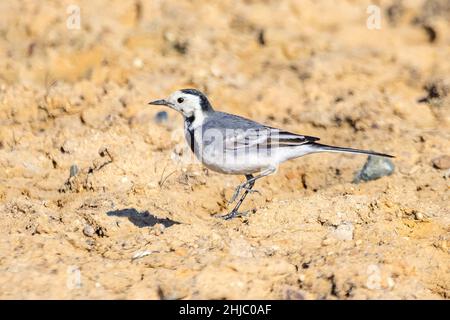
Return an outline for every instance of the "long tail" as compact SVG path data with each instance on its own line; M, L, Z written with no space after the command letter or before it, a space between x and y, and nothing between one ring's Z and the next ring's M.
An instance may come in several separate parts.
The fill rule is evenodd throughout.
M309 144L315 151L313 152L340 152L358 154L365 154L379 156L385 157L394 158L394 156L382 153L372 151L355 149L342 147L331 146L317 143L314 142Z

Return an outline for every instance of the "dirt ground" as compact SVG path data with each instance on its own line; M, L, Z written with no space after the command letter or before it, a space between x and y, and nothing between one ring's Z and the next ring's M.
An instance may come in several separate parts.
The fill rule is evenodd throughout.
M106 0L30 1L0 1L0 298L125 299L211 299L257 298L268 299L448 299L450 295L450 111L450 4L448 0L371 1L381 9L381 29L367 28L369 1L246 1L112 1ZM284 163L275 175L259 181L256 187L262 194L252 194L242 208L256 211L243 218L224 221L213 216L228 212L226 201L244 177L223 175L206 170L200 163L185 161L190 151L184 142L181 116L169 109L167 122L157 123L153 117L163 109L146 103L167 96L176 89L195 87L207 93L216 109L237 114L290 131L320 137L324 143L370 149L395 154L393 175L357 184L351 182L368 157L355 155L317 154ZM79 5L81 21L77 30L76 10L70 4Z

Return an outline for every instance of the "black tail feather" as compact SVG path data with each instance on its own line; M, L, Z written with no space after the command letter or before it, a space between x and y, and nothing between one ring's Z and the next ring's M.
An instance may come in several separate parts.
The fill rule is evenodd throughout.
M363 150L350 148L331 146L322 144L313 142L314 143L310 143L311 146L318 149L318 151L340 152L349 153L364 154L378 156L385 157L394 158L394 156L382 153L367 150Z

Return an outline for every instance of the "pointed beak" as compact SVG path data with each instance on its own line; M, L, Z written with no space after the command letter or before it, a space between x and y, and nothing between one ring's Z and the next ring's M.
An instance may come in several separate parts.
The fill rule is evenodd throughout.
M163 99L159 100L156 100L148 103L148 104L153 105L159 105L170 106L170 103L167 101Z

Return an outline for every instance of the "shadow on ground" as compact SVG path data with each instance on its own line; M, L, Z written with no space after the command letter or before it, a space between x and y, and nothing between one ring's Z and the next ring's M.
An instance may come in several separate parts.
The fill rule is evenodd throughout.
M136 226L141 228L146 227L153 226L156 224L163 224L166 228L171 226L175 224L180 224L179 222L175 221L165 218L159 218L153 215L147 211L140 212L133 208L128 208L126 209L116 210L107 212L108 217L109 216L124 217L128 218L130 222Z

